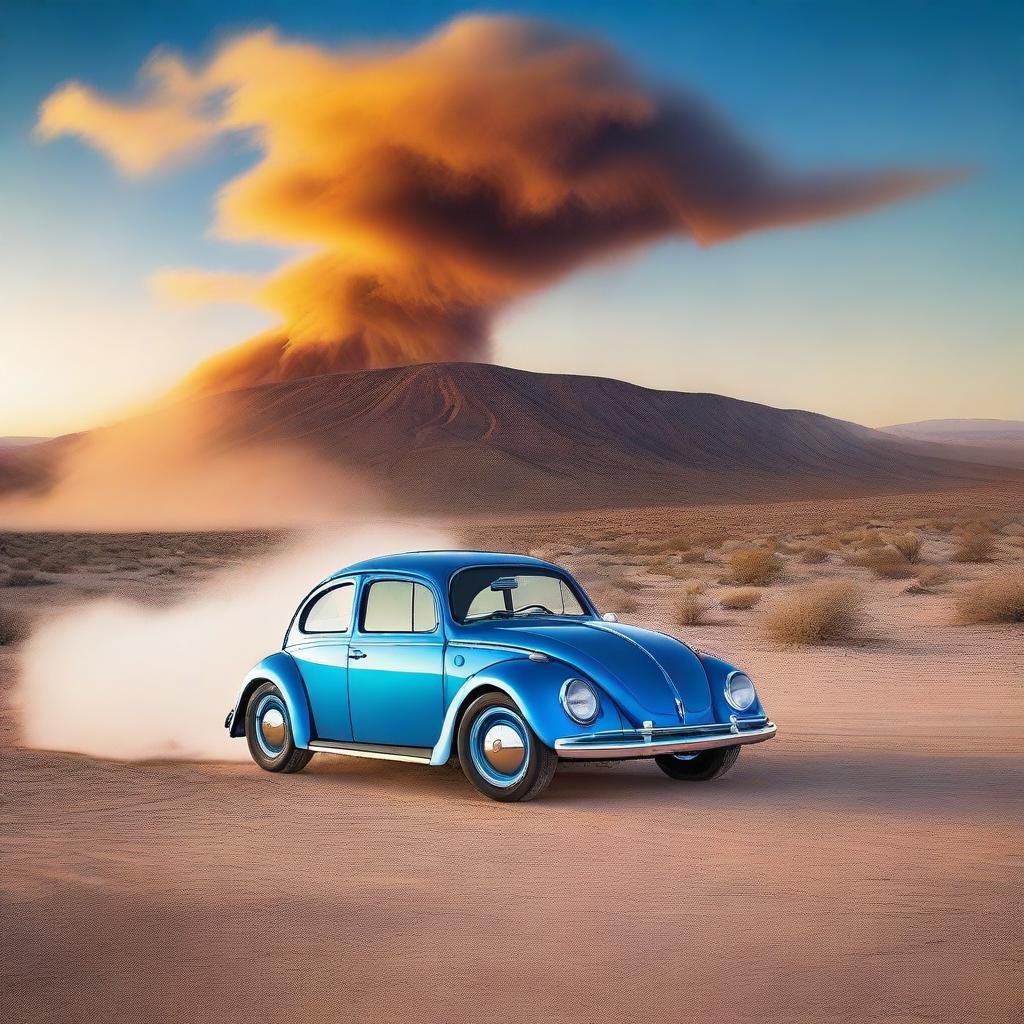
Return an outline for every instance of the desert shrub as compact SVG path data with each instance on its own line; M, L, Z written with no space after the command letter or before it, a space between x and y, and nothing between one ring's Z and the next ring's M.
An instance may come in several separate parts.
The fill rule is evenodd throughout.
M863 548L847 559L849 564L870 569L880 578L893 579L905 579L914 576L914 570L911 564L901 552L891 547L881 548Z
M814 545L810 545L803 549L801 556L801 561L808 564L817 564L825 561L828 557L828 551L819 546Z
M769 637L781 643L797 645L839 645L851 643L862 635L862 599L859 591L853 584L843 582L817 584L797 591L780 600L767 614L766 627Z
M6 585L10 587L15 586L27 586L45 582L38 574L30 570L19 569L9 573L6 578Z
M750 587L733 589L725 591L721 594L719 601L722 608L742 610L749 609L761 601L762 593L759 589Z
M609 588L596 593L593 598L599 610L625 614L635 613L639 607L639 602L635 596L617 588Z
M696 593L685 593L675 606L675 620L677 624L685 626L693 626L702 623L710 607L709 603Z
M1024 572L1017 571L1002 577L978 583L962 591L956 598L956 607L959 621L969 624L984 623L1024 623Z
M704 562L706 559L707 549L700 547L694 547L676 552L680 561L690 563Z
M65 573L69 571L70 567L69 563L62 558L56 556L52 556L43 560L40 565L40 569L46 572L53 573Z
M918 584L923 588L929 589L940 586L949 582L952 578L952 574L946 567L931 565L927 565L918 567L916 573Z
M980 531L972 531L963 533L952 556L954 561L964 563L985 562L991 560L994 550L994 543L991 533Z
M631 577L622 575L615 577L609 581L612 588L622 591L636 592L645 588L645 584Z
M701 580L694 578L688 578L683 583L681 588L683 593L689 595L699 595L704 593L706 589L706 584Z
M902 535L897 535L891 538L890 542L895 549L902 554L907 561L911 563L919 562L921 549L921 539L917 534L908 532Z
M27 623L24 615L15 608L5 605L0 605L0 645L8 645L16 643L27 635Z
M780 575L783 567L782 562L774 552L765 549L751 548L733 552L729 558L729 581L744 586L761 586L768 585Z

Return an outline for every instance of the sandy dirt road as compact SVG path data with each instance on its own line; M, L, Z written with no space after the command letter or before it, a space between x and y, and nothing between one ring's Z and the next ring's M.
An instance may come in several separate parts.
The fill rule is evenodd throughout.
M879 638L858 647L787 651L766 646L753 612L718 613L712 624L679 634L748 668L781 730L775 741L745 750L732 774L708 786L671 782L649 763L563 767L541 801L506 807L479 798L457 771L319 757L301 775L278 777L242 764L120 763L19 748L16 720L0 715L0 1003L5 1021L647 1021L1015 1021L1021 1019L1024 779L1024 636L1018 626L952 626L947 595L909 597L903 581L875 581L868 609ZM668 582L644 591L638 621L654 625ZM6 688L17 671L16 651L0 647L0 678Z
M1020 1012L1022 774L1018 757L1021 721L993 705L989 677L951 675L928 702L929 668L920 664L893 689L877 674L879 658L869 654L845 658L844 685L900 695L862 721L823 714L823 702L806 703L807 681L772 670L773 654L757 667L781 733L775 742L745 751L733 775L707 787L673 783L650 765L573 766L559 772L546 799L520 807L493 804L477 798L457 771L322 758L300 776L271 777L247 765L118 764L9 748L4 757L0 819L4 949L0 968L6 1020L250 1021L259 1011L275 1020L779 1020L1014 1020ZM924 717L901 709L931 705ZM965 707L970 727L957 730Z

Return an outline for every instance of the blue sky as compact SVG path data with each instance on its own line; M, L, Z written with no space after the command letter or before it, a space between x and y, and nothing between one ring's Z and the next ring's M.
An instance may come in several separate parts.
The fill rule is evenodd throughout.
M574 3L475 5L428 3L62 3L7 0L0 37L0 222L6 243L0 251L0 297L7 321L0 343L0 434L48 432L86 426L164 390L199 360L272 323L267 314L241 307L173 308L150 293L146 278L162 267L188 265L263 271L279 264L281 252L211 238L211 210L217 188L252 161L252 153L226 146L186 169L128 182L100 156L70 138L41 145L31 137L38 105L58 84L73 78L118 95L131 91L140 62L158 46L201 60L226 36L261 24L329 46L417 38L460 12L493 10L552 18L603 36L650 76L698 90L773 155L797 166L970 165L978 172L960 186L847 221L756 235L705 251L678 241L584 272L513 308L497 323L496 359L525 368L611 375L658 387L715 391L771 404L809 408L875 425L932 416L1024 417L1024 289L1020 288L1024 251L1024 5L987 3Z

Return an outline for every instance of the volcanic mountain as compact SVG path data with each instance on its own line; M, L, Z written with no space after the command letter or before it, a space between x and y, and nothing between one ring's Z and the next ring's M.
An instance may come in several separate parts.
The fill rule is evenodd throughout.
M201 441L220 458L249 446L297 446L373 481L403 510L520 511L775 500L902 492L1021 479L1021 471L949 457L946 446L908 440L811 412L778 409L716 395L652 390L613 379L528 372L490 364L438 363L314 377L192 399L103 430L113 436L132 427L151 436L185 421L217 424ZM73 455L80 436L36 447Z

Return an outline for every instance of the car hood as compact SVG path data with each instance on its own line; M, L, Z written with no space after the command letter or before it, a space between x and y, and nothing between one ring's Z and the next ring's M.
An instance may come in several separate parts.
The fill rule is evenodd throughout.
M697 656L688 646L668 635L628 625L599 621L541 622L517 620L496 620L475 624L458 637L460 641L502 644L540 652L573 666L608 692L624 711L637 717L638 726L645 719L660 725L679 724L676 698L682 701L687 723L701 723L710 716L711 700L707 675Z

